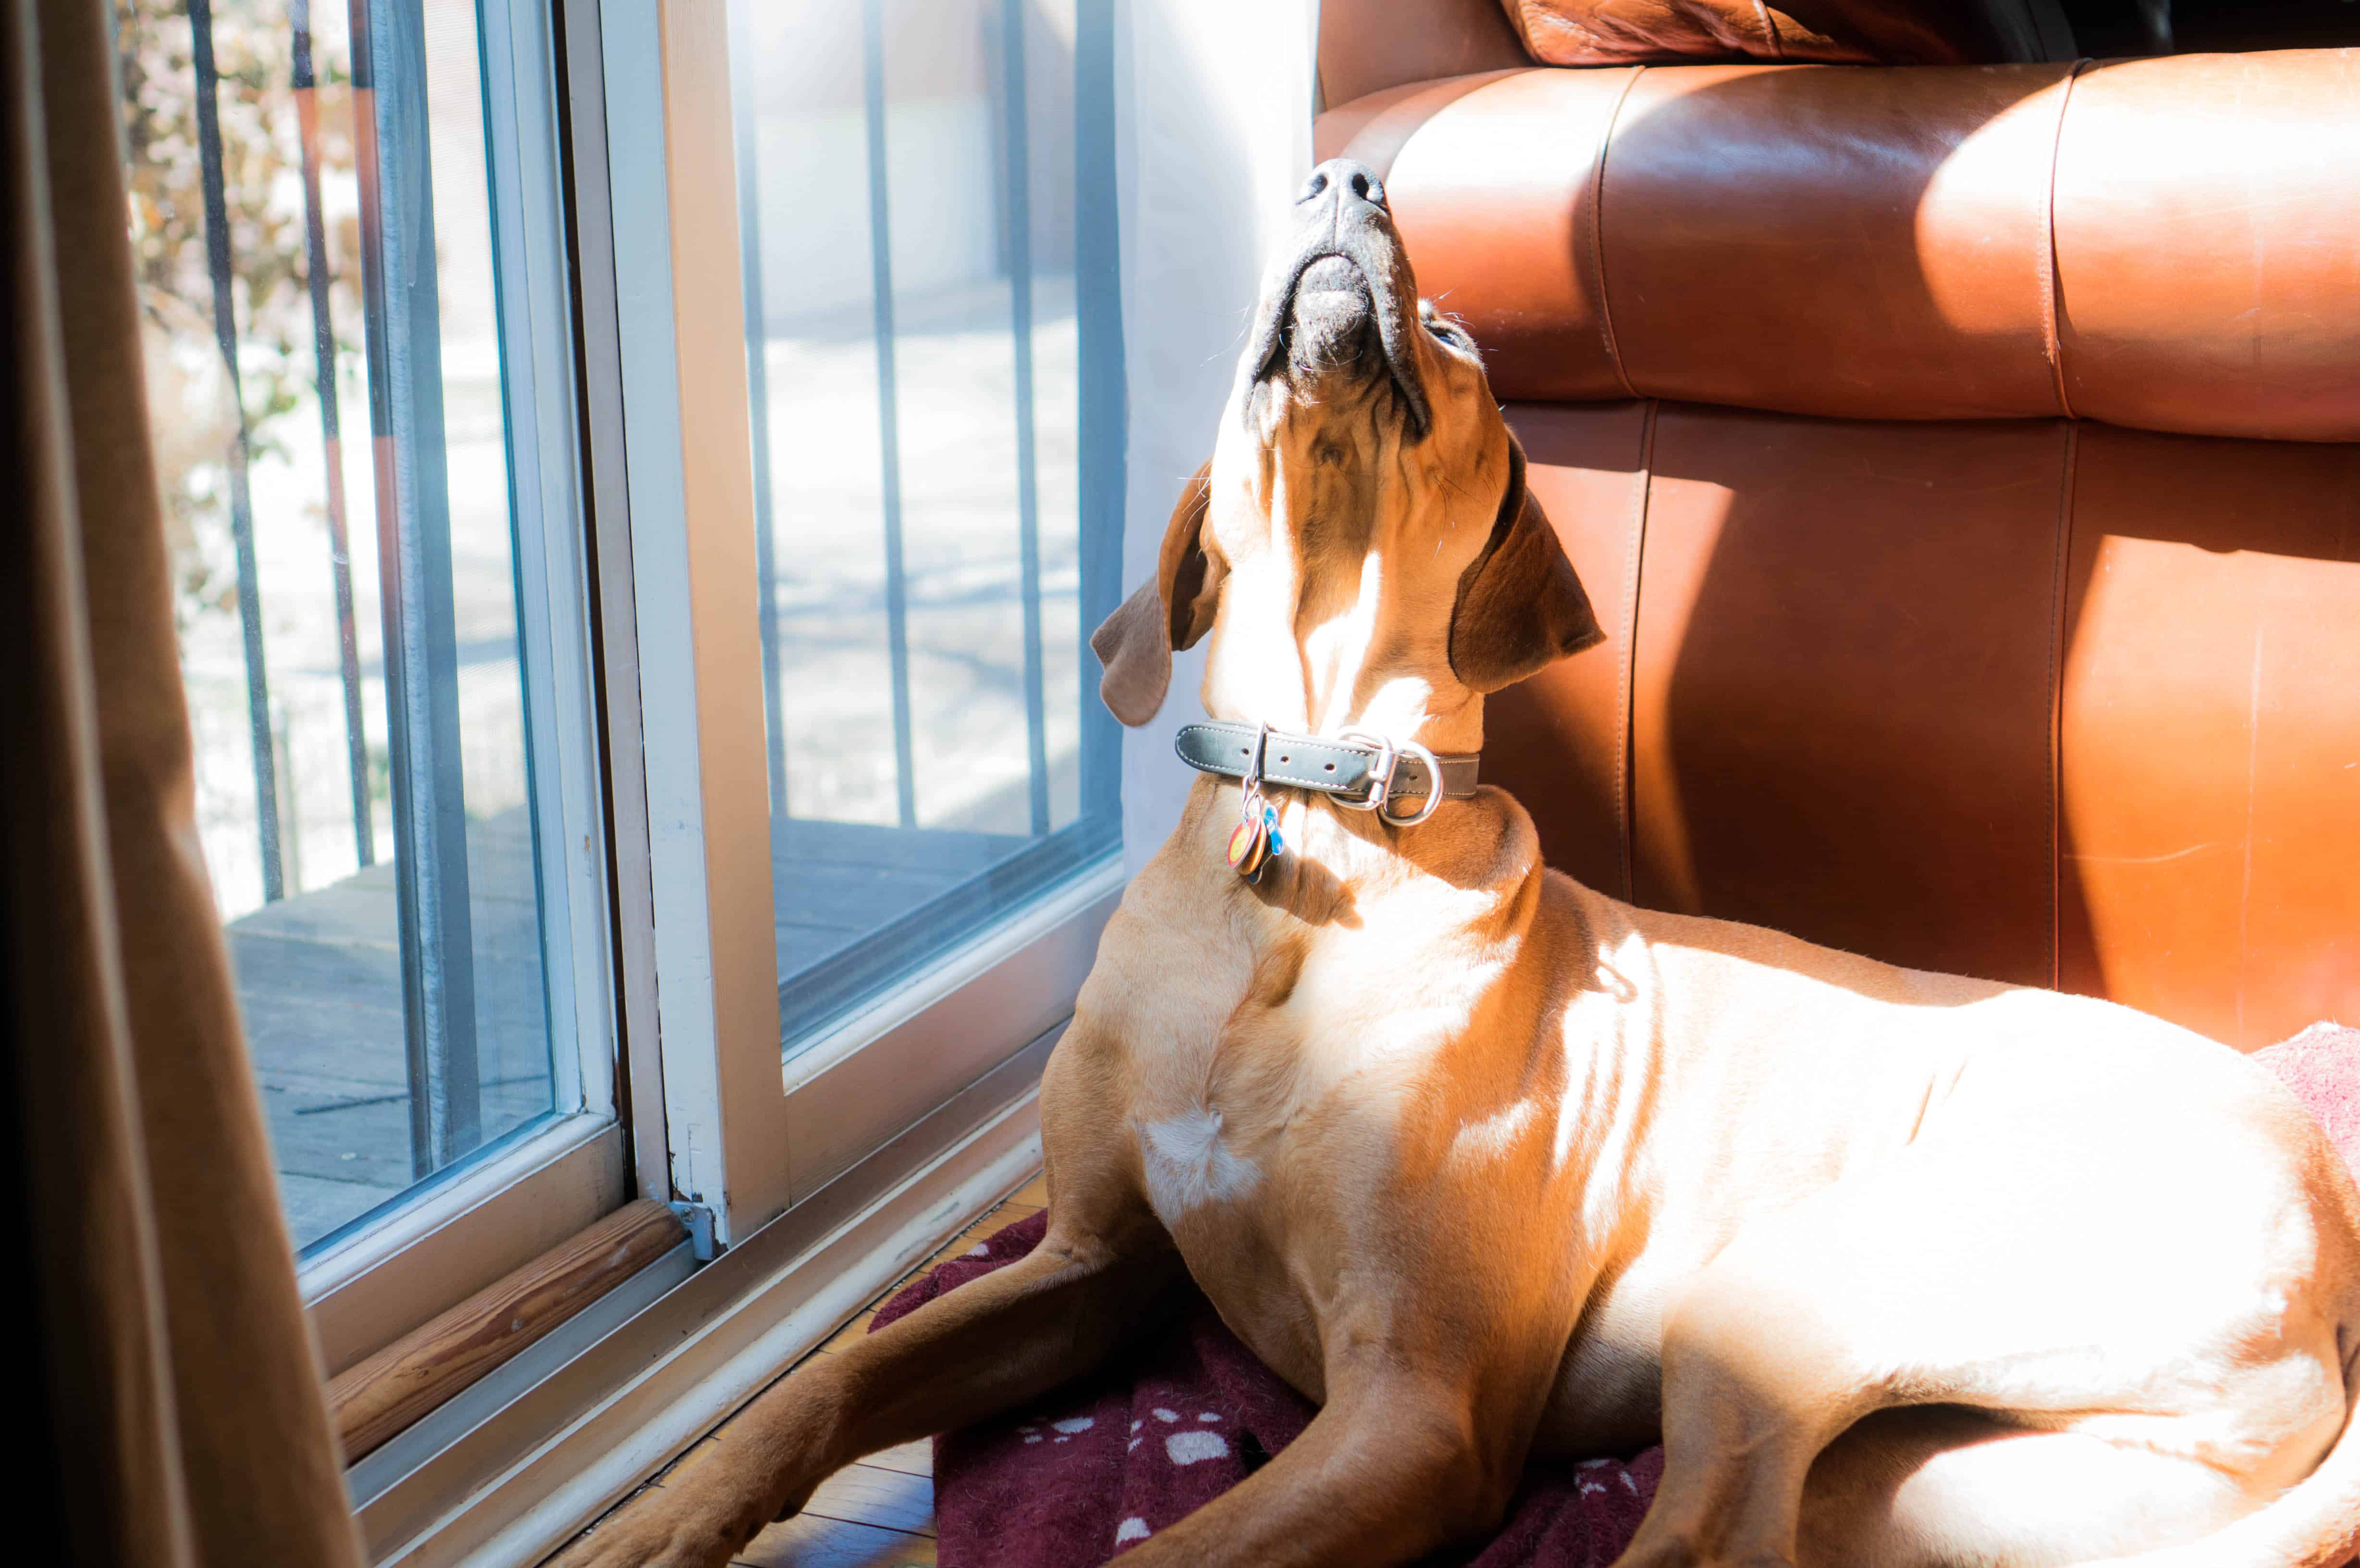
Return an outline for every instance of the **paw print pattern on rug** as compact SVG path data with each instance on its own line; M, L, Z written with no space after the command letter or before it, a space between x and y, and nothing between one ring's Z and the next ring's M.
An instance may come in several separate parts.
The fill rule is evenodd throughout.
M1139 1379L1130 1389L1131 1417L1113 1519L1112 1545L1118 1553L1175 1523L1242 1479L1249 1471L1230 1433L1236 1431L1235 1415L1206 1398L1203 1367L1186 1355L1160 1357L1153 1374Z
M1175 1465L1186 1465L1228 1456L1230 1453L1229 1443L1218 1432L1196 1428L1176 1432L1166 1438L1164 1445L1167 1455Z

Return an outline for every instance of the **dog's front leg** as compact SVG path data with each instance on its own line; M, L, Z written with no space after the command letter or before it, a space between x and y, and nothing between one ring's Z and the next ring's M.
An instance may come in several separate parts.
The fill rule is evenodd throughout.
M1477 1409L1469 1387L1439 1377L1394 1367L1330 1389L1330 1399L1302 1435L1241 1484L1134 1548L1122 1560L1127 1568L1382 1568L1414 1562L1438 1547L1494 1527L1502 1516L1523 1464L1523 1445L1505 1443Z
M697 1447L659 1487L642 1494L560 1561L563 1568L716 1568L770 1521L794 1512L829 1474L864 1454L985 1418L1040 1394L1093 1366L1140 1327L1153 1299L1183 1273L1176 1254L1138 1232L1124 1247L1054 1225L1043 1245L1027 1258L947 1293L836 1355L817 1356L760 1395L711 1441Z

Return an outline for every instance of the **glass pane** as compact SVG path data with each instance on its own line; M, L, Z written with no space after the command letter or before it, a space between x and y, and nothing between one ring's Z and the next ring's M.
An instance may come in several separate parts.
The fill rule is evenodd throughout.
M1084 468L1120 459L1120 419L1096 421L1086 451L1081 386L1086 357L1115 363L1112 267L1076 284L1077 241L1098 224L1111 259L1111 191L1110 136L1077 137L1076 120L1109 91L1102 70L1078 64L1076 0L736 0L738 143L755 436L779 957L787 1048L1116 843L1115 737L1096 714L1096 666L1084 653L1085 607L1104 598L1087 534L1114 537L1112 508L1085 514Z
M515 511L510 424L533 368L504 353L480 22L472 0L355 0L351 9L290 0L117 0L136 250L159 463L173 544L183 668L197 744L199 812L295 1240L308 1247L556 1107L576 1080L552 1064L551 995L568 976L563 953L546 942L533 752L523 642L517 530L567 526Z

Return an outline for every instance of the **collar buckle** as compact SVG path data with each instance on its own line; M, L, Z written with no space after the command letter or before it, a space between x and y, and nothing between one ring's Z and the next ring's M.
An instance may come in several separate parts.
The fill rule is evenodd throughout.
M1445 799L1442 768L1435 753L1415 740L1397 744L1389 737L1367 729L1350 728L1339 732L1339 738L1371 746L1379 754L1371 766L1369 794L1363 798L1338 795L1337 805L1360 811L1376 811L1386 823L1399 828L1418 825L1433 815ZM1392 808L1391 792L1399 763L1404 755L1415 757L1425 768L1427 783L1427 796L1414 812L1397 815Z

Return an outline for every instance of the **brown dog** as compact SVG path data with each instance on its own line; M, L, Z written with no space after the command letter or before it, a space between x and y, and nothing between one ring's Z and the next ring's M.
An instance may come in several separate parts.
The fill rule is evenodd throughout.
M2331 1564L2350 1552L2360 1518L2360 1443L2345 1434L2360 1325L2360 1193L2291 1097L2228 1049L2125 1009L2077 997L1897 969L1754 928L1634 909L1543 868L1525 811L1496 789L1380 815L1314 789L1270 789L1285 847L1257 883L1229 869L1241 788L1208 776L1113 920L1042 1089L1051 1222L1040 1249L782 1382L577 1552L580 1565L714 1564L859 1454L1006 1410L1097 1364L1185 1269L1267 1364L1324 1408L1302 1437L1231 1492L1129 1552L1133 1565L1397 1564L1496 1523L1526 1462L1667 1445L1663 1487L1624 1563L2049 1564L2154 1552L2151 1564ZM1374 176L1340 161L1314 173L1294 243L1273 269L1213 459L1173 518L1158 576L1101 628L1109 704L1133 724L1157 711L1174 649L1212 637L1204 697L1214 718L1466 754L1480 747L1483 694L1595 638L1589 605L1536 508L1471 343L1419 300Z

